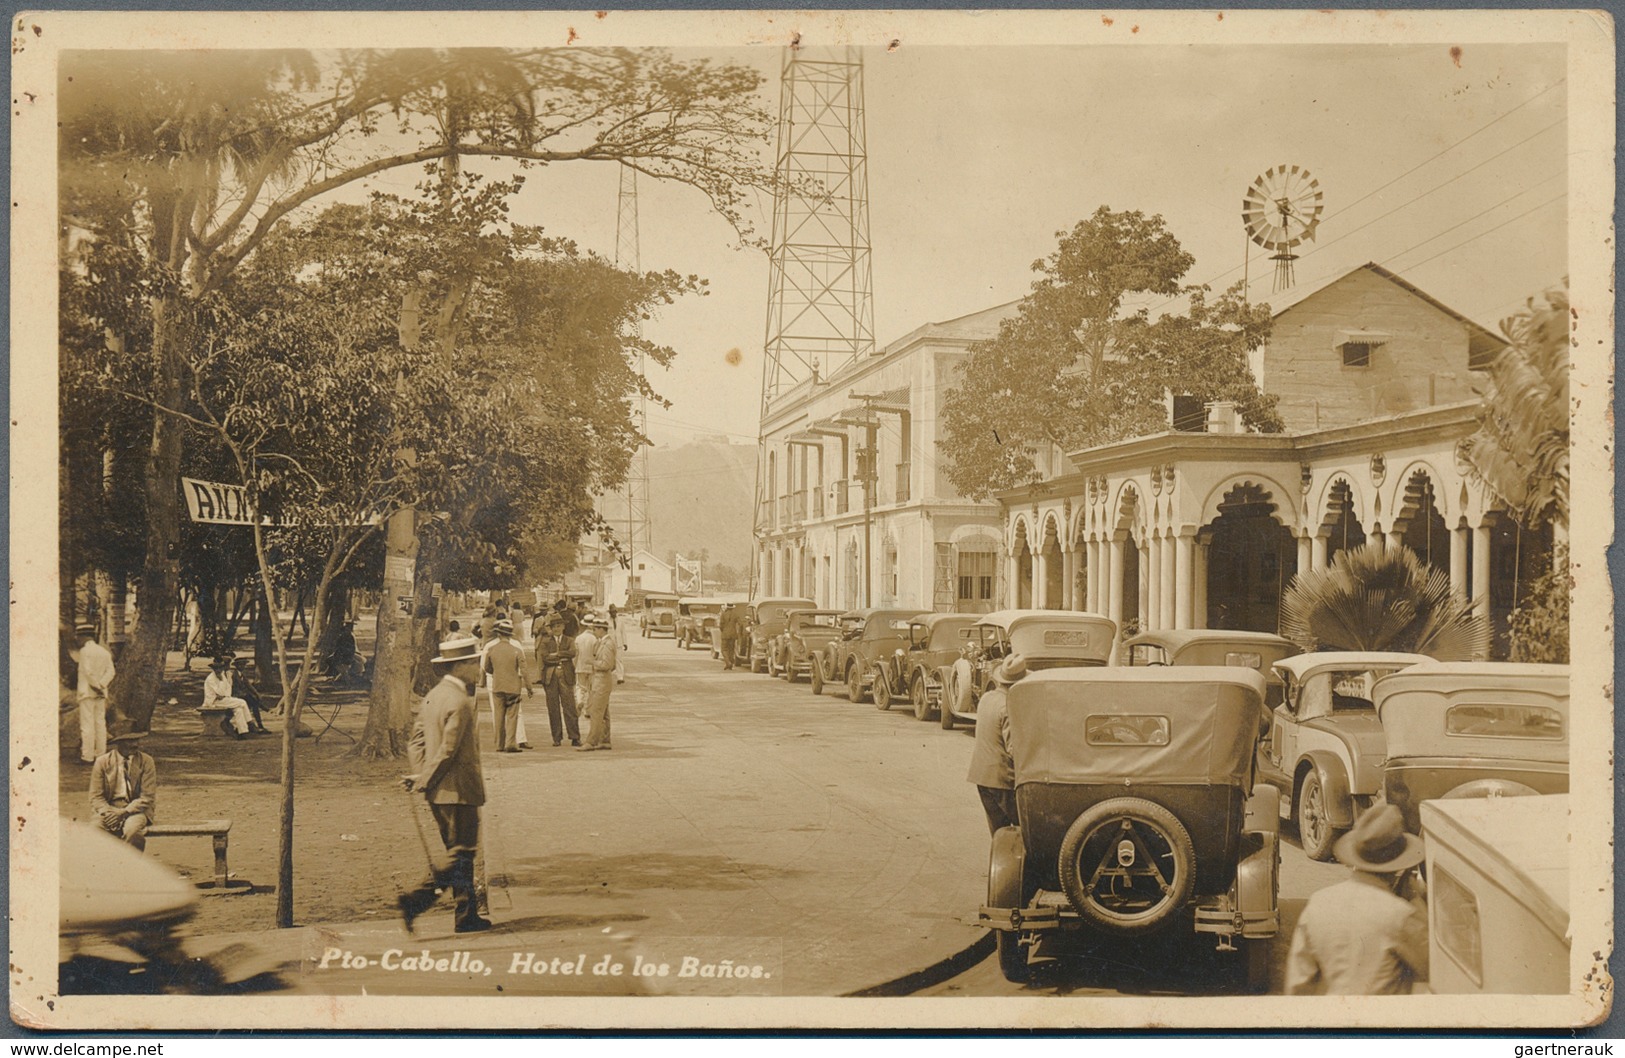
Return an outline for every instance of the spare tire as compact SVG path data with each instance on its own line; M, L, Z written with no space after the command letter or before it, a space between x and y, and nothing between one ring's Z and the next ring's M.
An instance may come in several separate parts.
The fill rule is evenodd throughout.
M945 672L939 699L939 722L942 729L952 729L955 724L955 713L968 713L971 702L971 685L972 669L968 660L960 658Z
M1188 831L1172 813L1156 803L1138 797L1118 797L1094 805L1075 820L1062 839L1058 865L1061 885L1072 905L1086 922L1103 932L1121 937L1148 933L1178 914L1190 899L1194 887L1195 853Z

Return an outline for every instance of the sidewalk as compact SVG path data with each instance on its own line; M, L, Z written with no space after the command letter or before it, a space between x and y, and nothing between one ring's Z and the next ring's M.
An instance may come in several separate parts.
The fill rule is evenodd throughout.
M639 641L629 655L632 675L613 697L614 751L588 754L551 746L540 698L524 703L532 752L504 756L493 752L489 712L480 696L481 732L488 793L483 839L493 932L469 936L452 935L449 898L420 921L417 937L408 937L390 907L359 921L238 934L275 954L293 991L324 994L596 994L657 993L838 995L877 985L949 958L980 940L982 932L961 922L981 903L988 835L976 797L963 778L972 741L913 719L749 674L725 674L702 652L682 653L662 640ZM373 794L382 828L354 839L391 844L399 874L415 881L424 859L402 793ZM436 972L405 972L381 964L389 950L483 962L473 973L451 961ZM758 977L679 976L685 956L695 963L761 966ZM669 965L666 977L631 978L632 970ZM438 844L427 811L418 810L431 847ZM374 964L346 967L333 949ZM607 955L603 976L590 972Z

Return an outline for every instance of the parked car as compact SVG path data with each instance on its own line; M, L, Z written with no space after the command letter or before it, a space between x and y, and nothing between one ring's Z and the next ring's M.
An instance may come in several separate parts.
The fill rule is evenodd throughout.
M814 600L798 597L772 597L756 600L747 606L745 612L746 633L736 646L736 663L748 666L753 672L765 672L774 640L783 632L789 611L800 609L816 609Z
M649 638L658 634L675 636L676 622L679 597L673 594L646 592L642 599L642 637Z
M904 644L910 620L921 611L915 609L867 609L849 612L855 617L855 626L842 638L835 641L825 661L831 666L821 668L821 678L815 681L814 693L821 693L823 682L844 682L850 702L860 702L868 698L878 660Z
M963 655L938 679L949 692L938 712L942 728L951 729L957 720L974 721L977 704L995 669L1009 653L1023 653L1030 671L1054 668L1106 666L1110 661L1117 626L1108 618L1093 613L1047 610L1002 610L979 617L973 625Z
M792 683L802 675L809 672L815 659L827 645L840 636L839 618L843 610L793 610L788 614L784 632L775 640L769 658L768 673Z
M1235 630L1181 629L1145 632L1131 637L1123 644L1124 662L1130 667L1168 665L1217 665L1247 667L1259 672L1266 680L1266 709L1273 710L1283 699L1284 680L1273 668L1275 662L1300 653L1302 649L1290 640L1272 633Z
M1426 848L1430 952L1429 989L1436 994L1478 994L1498 996L1571 993L1569 894L1569 799L1566 793L1506 799L1439 799L1420 804L1420 820Z
M996 832L990 857L987 904L979 910L978 924L996 930L1000 969L1013 982L1028 976L1028 951L1043 935L1061 940L1074 930L1097 937L1127 938L1190 932L1215 934L1220 951L1235 950L1249 990L1262 990L1268 983L1269 940L1278 930L1278 791L1266 784L1253 784L1264 679L1240 667L1192 667L1135 671L1075 668L1029 674L1009 690L1008 712L1019 824Z
M1569 792L1569 668L1565 665L1502 663L1428 663L1416 665L1378 680L1371 694L1385 738L1384 798L1399 808L1411 833L1420 833L1420 804L1438 798L1522 796Z
M837 636L828 642L819 653L815 655L809 667L809 681L813 694L822 694L825 682L831 678L827 674L844 672L846 658L855 642L862 633L868 611L858 610L841 613L836 620Z
M1382 790L1385 742L1371 694L1379 678L1429 660L1423 655L1392 652L1322 652L1296 655L1274 663L1285 683L1284 700L1275 710L1259 765L1262 777L1282 791L1281 811L1296 818L1303 851L1314 860L1330 860L1334 843Z
M698 644L710 647L713 639L712 631L717 628L720 613L725 604L723 600L705 597L683 597L678 599L674 630L674 636L680 648L687 650Z
M887 709L894 700L902 699L909 702L917 720L926 721L936 712L941 694L941 673L963 652L971 625L977 620L977 615L960 613L927 613L918 615L910 621L906 643L880 659L877 673L872 682L872 692L877 708Z

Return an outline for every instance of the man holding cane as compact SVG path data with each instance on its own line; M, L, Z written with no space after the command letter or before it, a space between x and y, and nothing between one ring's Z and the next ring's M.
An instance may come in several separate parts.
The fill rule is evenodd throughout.
M437 887L452 889L456 899L455 933L490 930L492 923L479 915L474 868L479 834L480 808L486 801L476 731L477 727L473 693L482 669L478 639L460 636L440 643L440 655L431 660L442 680L426 695L418 713L410 745L415 774L402 777L406 790L426 796L450 861L431 864L429 877L414 891L400 895L398 904L409 933L415 919L435 903Z

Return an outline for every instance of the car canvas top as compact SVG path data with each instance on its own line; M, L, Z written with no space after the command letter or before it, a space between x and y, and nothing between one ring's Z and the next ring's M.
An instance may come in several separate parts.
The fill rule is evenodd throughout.
M1401 691L1434 685L1438 681L1459 677L1461 682L1454 685L1455 689L1444 693L1458 693L1476 685L1510 688L1517 687L1567 696L1570 683L1570 669L1569 665L1507 662L1441 662L1429 660L1383 677L1373 685L1373 699L1380 709L1385 698Z
M1401 668L1434 660L1424 655L1399 652L1359 651L1337 651L1300 654L1275 662L1273 667L1286 673L1301 682L1318 673L1330 670L1346 670L1388 668Z

